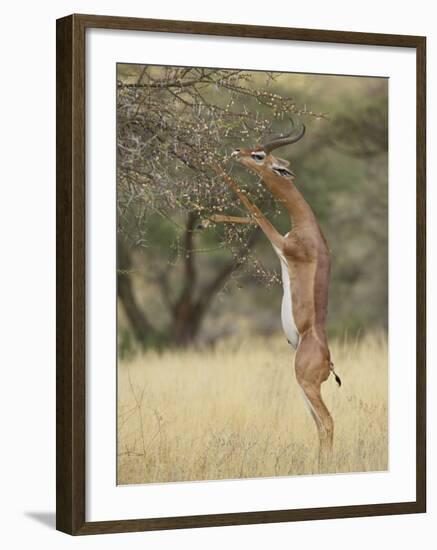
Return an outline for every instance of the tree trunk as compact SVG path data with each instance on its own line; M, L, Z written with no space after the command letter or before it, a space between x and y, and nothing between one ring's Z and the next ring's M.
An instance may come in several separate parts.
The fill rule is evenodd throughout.
M172 323L169 336L170 340L175 346L182 347L186 347L193 343L198 335L204 315L198 307L190 302L184 302L179 304L179 307L174 312Z
M130 251L122 240L118 238L117 247L117 266L118 270L117 277L117 294L121 302L136 340L143 345L154 336L156 332L149 322L145 314L138 305L134 293L130 270L132 270L133 265Z

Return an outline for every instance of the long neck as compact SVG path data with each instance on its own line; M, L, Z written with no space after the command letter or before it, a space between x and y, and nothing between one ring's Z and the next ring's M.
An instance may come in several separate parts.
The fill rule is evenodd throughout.
M284 205L290 216L293 226L297 226L310 224L312 225L317 223L315 216L311 208L295 185L289 179L285 185L282 177L268 173L262 175L262 179L272 194Z

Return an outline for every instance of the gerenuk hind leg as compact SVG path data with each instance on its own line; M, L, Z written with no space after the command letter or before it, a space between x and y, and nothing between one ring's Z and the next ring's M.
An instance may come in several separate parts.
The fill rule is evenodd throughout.
M319 472L328 471L330 467L332 456L334 429L334 422L322 398L321 391L321 384L328 378L331 371L330 368L329 355L320 347L319 343L311 339L302 340L296 353L295 364L296 378L303 392L305 401L315 422L318 433L319 441L319 453L318 460Z

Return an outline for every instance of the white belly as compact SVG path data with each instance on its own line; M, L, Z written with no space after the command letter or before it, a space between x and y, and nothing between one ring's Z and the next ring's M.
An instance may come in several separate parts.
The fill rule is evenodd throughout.
M291 289L291 283L289 275L288 266L286 260L277 247L273 247L279 258L281 266L281 271L283 290L283 294L281 312L281 317L282 327L288 342L292 345L294 349L297 349L299 341L299 334L294 321L293 313Z

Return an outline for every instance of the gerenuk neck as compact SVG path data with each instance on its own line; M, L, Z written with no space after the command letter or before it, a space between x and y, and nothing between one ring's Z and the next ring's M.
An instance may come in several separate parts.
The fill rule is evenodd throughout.
M262 179L270 191L276 198L280 202L284 205L290 216L293 227L297 227L305 225L318 225L314 214L311 208L293 182L289 178L285 183L283 177L269 174L262 174Z

